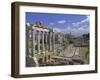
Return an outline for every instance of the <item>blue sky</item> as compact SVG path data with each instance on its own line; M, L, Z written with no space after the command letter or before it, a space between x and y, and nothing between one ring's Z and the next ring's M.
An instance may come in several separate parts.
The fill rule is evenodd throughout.
M89 33L89 15L83 15L69 14L59 14L45 13L40 13L26 12L26 23L30 23L33 24L37 21L41 21L48 27L52 28L56 31L58 32L69 33L71 32L73 35L78 35L76 36L81 35L87 33Z

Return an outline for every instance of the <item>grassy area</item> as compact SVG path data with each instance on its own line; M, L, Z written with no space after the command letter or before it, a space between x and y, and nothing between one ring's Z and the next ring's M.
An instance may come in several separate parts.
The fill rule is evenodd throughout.
M82 56L82 58L83 58L85 62L90 62L88 61L89 59L89 51L88 47L82 47L80 50L80 52Z

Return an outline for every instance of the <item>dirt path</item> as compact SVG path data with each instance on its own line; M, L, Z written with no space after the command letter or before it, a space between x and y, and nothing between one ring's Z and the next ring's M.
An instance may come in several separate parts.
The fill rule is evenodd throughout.
M71 57L73 57L75 55L80 55L79 51L80 53L80 48L78 47L74 47L72 43L71 45L70 45L64 50L60 53L60 56Z

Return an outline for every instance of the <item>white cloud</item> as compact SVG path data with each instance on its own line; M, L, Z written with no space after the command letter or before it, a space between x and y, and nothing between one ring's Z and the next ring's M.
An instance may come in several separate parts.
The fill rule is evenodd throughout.
M81 23L88 22L89 22L89 20L90 16L87 16L86 19L82 20Z
M54 28L52 29L56 32L62 32L63 30L59 28Z
M89 23L89 16L88 16L83 20L81 21L76 23L72 23L72 27L73 27L71 31L72 31L73 34L77 35L81 35L89 32L89 26L90 28Z
M66 30L62 28L54 28L52 29L56 32L66 33Z
M66 23L66 20L61 20L59 21L57 22L61 24Z
M48 25L54 25L54 23L52 22Z
M88 15L85 19L79 22L74 23L73 22L71 26L66 26L66 28L56 28L58 27L54 28L53 28L55 32L67 33L71 33L70 32L74 35L79 36L83 34L85 34L89 32L89 27L90 29L89 24L89 17ZM59 23L64 23L66 21L62 21Z
M73 23L72 24L73 27L81 27L85 25L88 25L89 24L89 20L90 16L87 16L85 19L79 22Z
M72 25L68 27L67 26L65 30L64 28L65 32L64 30L65 33L70 33L70 32L75 35L79 36L83 34L85 34L89 32L89 27L90 29L89 24L89 16L88 16L83 20L81 21L76 23L72 23Z

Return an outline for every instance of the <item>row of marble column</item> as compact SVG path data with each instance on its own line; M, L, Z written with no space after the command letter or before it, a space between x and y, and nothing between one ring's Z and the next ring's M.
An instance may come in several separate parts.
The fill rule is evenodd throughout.
M28 42L31 41L31 45L28 46L28 48L29 52L28 50L29 54L31 54L33 57L34 55L35 54L45 53L48 54L46 53L51 52L55 53L55 35L53 31L47 31L35 30L35 29L31 31L29 35L31 35L31 36L28 41ZM42 46L42 49L40 49L40 46ZM37 46L37 51L36 48L36 44ZM41 44L40 42L41 39Z

